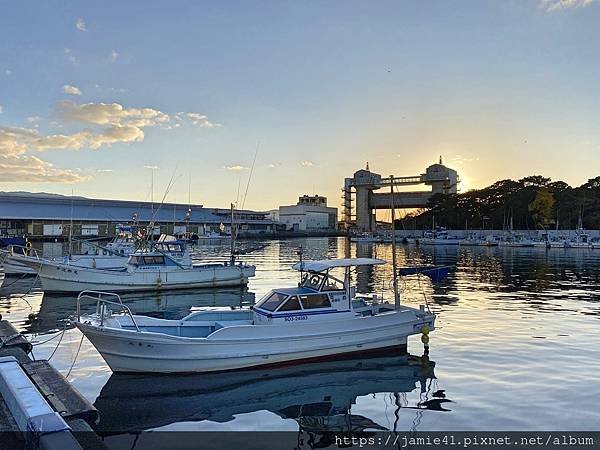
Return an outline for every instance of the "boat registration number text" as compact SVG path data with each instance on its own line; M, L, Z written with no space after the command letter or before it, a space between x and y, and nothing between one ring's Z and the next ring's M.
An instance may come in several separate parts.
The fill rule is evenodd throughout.
M295 316L285 317L284 320L288 322L295 321L307 320L309 316L305 315L301 315L299 316Z

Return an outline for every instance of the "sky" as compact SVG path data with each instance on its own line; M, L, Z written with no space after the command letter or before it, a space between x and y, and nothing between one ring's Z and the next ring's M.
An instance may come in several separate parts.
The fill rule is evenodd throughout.
M266 210L294 203L301 194L325 194L333 206L339 206L343 180L369 163L371 170L383 175L416 176L442 156L445 164L459 171L462 191L486 186L497 180L540 174L578 186L600 173L600 0L412 1L175 1L0 1L0 191L46 192L118 199L180 201L226 208L233 200L241 207Z

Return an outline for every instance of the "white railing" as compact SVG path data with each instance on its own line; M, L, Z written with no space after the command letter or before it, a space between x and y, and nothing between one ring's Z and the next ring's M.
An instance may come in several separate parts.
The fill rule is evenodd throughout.
M129 307L123 304L121 297L116 293L88 290L80 292L77 298L76 313L78 323L81 321L81 300L87 299L96 300L96 313L100 318L100 326L103 326L106 313L106 305L112 305L121 308L130 318L138 333L140 330L134 317ZM114 299L116 298L118 302L109 300L106 297Z

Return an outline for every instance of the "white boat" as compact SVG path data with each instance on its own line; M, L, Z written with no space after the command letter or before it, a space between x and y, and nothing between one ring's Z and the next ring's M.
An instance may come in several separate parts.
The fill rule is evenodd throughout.
M116 294L112 294L113 301L108 300L107 294L82 292L78 298L78 312L75 324L91 342L114 372L212 372L267 365L297 363L302 361L344 356L389 348L406 347L408 336L434 329L435 315L422 306L418 309L405 306L374 302L370 306L363 300L356 300L355 290L350 287L350 267L383 264L383 260L364 258L301 262L294 265L294 269L301 271L302 281L298 287L271 290L251 309L202 308L179 320L169 320L133 315ZM90 297L97 302L96 313L85 316L80 315L80 300ZM344 267L344 280L334 277L330 270ZM124 313L115 314L110 308L120 308Z
M568 241L565 235L560 235L558 236L550 239L548 246L550 248L568 248Z
M459 245L460 239L454 236L450 236L445 228L439 227L434 230L430 231L426 231L423 238L419 240L419 243L423 245Z
M127 263L128 256L136 250L135 242L129 237L123 236L118 236L112 241L106 244L106 246L95 245L91 246L87 252L83 254L66 255L61 258L54 258L48 260L77 267L85 267L103 269L115 269L124 268ZM5 250L0 250L0 259L5 268L5 272L10 275L35 275L38 273L39 265L33 263L32 258L38 260L42 259L35 250L30 247L11 245Z
M579 227L576 231L574 237L567 242L567 245L569 248L588 249L592 248L592 242L591 235L584 230L583 228Z
M241 263L194 264L184 244L177 241L153 243L151 250L139 250L130 255L125 266L112 269L75 266L54 261L30 258L22 261L37 268L42 287L45 292L80 292L84 290L109 290L118 292L150 290L154 291L176 289L237 286L246 285L249 277L255 276L255 267Z
M594 249L600 249L600 240L596 240L591 242L591 248Z
M359 243L382 243L384 239L380 236L376 235L372 233L363 233L358 235L350 237L350 242ZM391 243L391 237L390 239L389 243L390 241Z
M534 241L525 235L524 233L511 231L507 237L503 240L499 241L498 245L504 247L534 247Z

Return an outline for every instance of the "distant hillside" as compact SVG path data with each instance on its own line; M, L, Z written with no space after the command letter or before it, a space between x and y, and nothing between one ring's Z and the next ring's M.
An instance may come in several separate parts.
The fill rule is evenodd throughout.
M455 229L473 228L502 229L510 226L512 220L514 229L554 229L558 223L559 229L575 229L581 216L584 229L600 229L600 176L589 180L585 184L574 188L562 181L555 181L536 174L516 181L508 179L499 181L485 188L458 194L436 194L430 200L427 210L415 214L411 214L398 221L398 228L414 229L431 228L433 222L437 225Z

